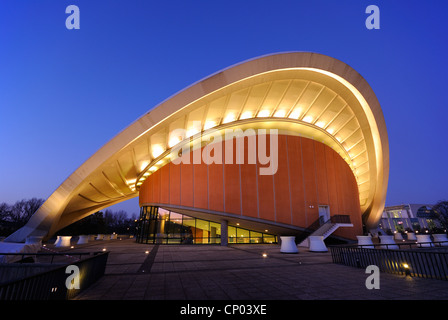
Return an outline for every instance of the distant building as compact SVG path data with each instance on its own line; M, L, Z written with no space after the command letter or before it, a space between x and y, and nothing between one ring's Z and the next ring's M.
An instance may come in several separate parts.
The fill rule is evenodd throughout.
M443 228L443 226L440 222L434 210L432 209L433 205L427 204L401 204L403 205L389 206L385 207L379 224L379 229L387 233L388 231L393 232L403 232L411 230L416 231L423 229L428 229Z

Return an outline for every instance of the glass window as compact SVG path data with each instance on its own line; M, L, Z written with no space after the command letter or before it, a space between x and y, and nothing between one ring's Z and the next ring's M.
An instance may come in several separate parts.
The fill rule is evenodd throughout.
M236 237L237 233L236 232L236 228L231 226L228 226L228 243L236 243Z
M250 238L250 234L249 230L238 228L237 229L237 243L249 243Z
M169 238L181 238L182 230L182 215L177 213L171 212L170 213L170 214L168 226L166 229Z
M196 220L196 231L195 242L198 243L208 243L210 226L210 222L205 220L197 219Z
M220 243L221 233L221 225L217 223L211 222L210 223L210 243L213 244L218 244Z
M176 223L182 225L182 223L183 215L175 212L170 212L170 221L173 221L171 222Z
M263 242L266 243L276 243L276 237L272 235L267 234L263 234Z
M169 214L171 213L167 210L160 208L159 208L158 212L158 216L159 220L168 220L169 218Z
M194 243L193 238L194 240L195 234L195 219L191 217L185 216L183 216L183 226L184 226L183 230L183 234L181 235L183 239L183 243Z
M262 233L258 232L250 231L250 243L262 243L263 241L262 237Z
M157 207L147 206L148 207L141 207L139 225L136 231L136 241L142 243L179 244L190 244L194 243L201 244L217 244L221 243L222 232L220 223L210 221L191 217ZM228 243L276 243L276 236L264 234L246 229L229 226L227 231Z

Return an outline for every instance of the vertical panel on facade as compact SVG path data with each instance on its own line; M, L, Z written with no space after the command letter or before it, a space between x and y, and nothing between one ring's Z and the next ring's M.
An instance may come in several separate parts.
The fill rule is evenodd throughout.
M360 205L359 194L358 186L357 181L353 173L351 171L350 173L351 188L350 192L352 196L352 200L351 202L353 206L353 214L351 217L353 225L354 223L354 228L350 228L353 230L350 236L350 237L355 239L356 235L361 235L363 231L362 230L362 217Z
M275 221L276 214L275 210L274 185L273 175L261 175L259 169L258 170L258 196L259 204L258 202L259 210L259 218L264 219ZM257 137L257 149L260 149L259 139L266 139L266 154L269 154L270 150L269 141L269 135L260 135L260 133ZM264 167L268 167L269 165L259 163L259 157L257 157L258 168Z
M170 203L173 205L180 205L180 198L181 192L180 194L181 178L181 169L180 164L175 164L171 162L169 165L170 167Z
M224 168L224 187L225 207L225 211L228 213L241 214L241 200L240 177L240 173L239 164L236 163L236 143L234 138L233 143L225 143L224 152L224 156L225 162L223 166ZM231 164L227 162L230 162L226 158L226 154L233 151L233 159Z
M301 144L300 137L292 136L287 136L288 154L288 159L290 179L291 204L292 206L292 224L296 226L300 226L305 227L305 205L303 177L302 165Z
M139 195L139 206L142 206L142 204L147 203L148 203L147 198L148 198L147 194L148 190L148 186L147 181L149 180L147 180L140 186Z
M288 152L287 147L287 138L284 134L278 137L278 167L277 171L274 176L275 195L276 217L278 222L290 224L292 221L291 209L290 194L289 171L288 168L288 160L287 156Z
M335 153L331 148L327 147L325 148L326 168L327 182L328 190L328 194L330 210L330 214L333 215L340 214L339 210L338 199L338 191L336 183L335 161L335 157L338 157L337 153Z
M347 163L346 164L344 160L343 167L343 174L344 172L343 181L343 192L346 205L346 212L351 215L354 213L354 201L351 200L351 197L353 197L351 181L352 172L350 168Z
M310 225L318 219L317 187L316 178L316 169L314 151L314 141L310 139L301 138L302 147L303 167L306 203L306 226Z
M244 163L240 165L241 183L241 187L242 215L252 217L258 217L258 210L257 187L257 179L258 171L256 163L252 165L249 161L249 142L247 137L244 142L244 154L245 156ZM240 141L241 143L244 141Z
M356 180L350 167L343 160L341 163L341 172L343 173L342 182L343 189L340 192L343 194L344 212L343 214L350 215L351 223L355 226L352 228L341 228L336 231L335 235L348 238L354 238L358 235L362 235L362 221L361 212L359 204L359 195Z
M167 164L160 169L161 173L161 179L160 184L161 182L161 187L160 202L162 203L169 204L170 202L170 166L171 165Z
M223 176L223 169L222 164L210 163L208 166L208 186L209 210L216 211L224 211Z
M352 218L353 222L357 221L355 222L361 225L361 218L359 200L359 195L358 190L357 183L352 170L346 163L345 166L345 187L344 185L345 191L344 191L347 207L347 211Z
M154 183L153 184L153 202L156 203L160 203L160 198L161 180L161 170L156 170L152 175Z
M208 179L207 174L208 176L207 170L208 172L207 166L204 162L200 164L193 164L194 180L194 207L199 208L208 209Z
M153 188L154 180L152 175L146 180L149 180L147 184L147 202L149 203L153 203Z
M325 154L325 150L326 146L321 143L315 142L314 145L315 150L316 166L317 189L318 191L318 205L329 205L328 189L327 184L328 186L326 167Z
M181 170L180 175L181 173L181 206L193 207L194 201L194 194L193 190L194 186L193 173L193 165L192 163L193 159L191 151L188 155L190 160L189 159L189 163L180 163Z
M336 178L336 184L338 192L338 200L339 214L343 214L343 215L347 214L346 205L346 201L344 193L344 182L343 184L344 176L344 169L343 167L344 161L340 156L336 156L335 158Z

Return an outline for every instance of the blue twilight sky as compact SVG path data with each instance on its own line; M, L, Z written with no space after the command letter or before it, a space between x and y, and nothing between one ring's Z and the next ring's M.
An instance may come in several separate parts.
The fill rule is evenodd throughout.
M12 203L33 197L46 198L78 167L97 150L132 122L162 101L193 83L221 69L257 56L284 51L312 51L332 56L350 65L368 81L376 94L383 110L390 142L390 176L386 204L417 203L431 203L448 198L448 150L447 146L448 130L448 28L447 23L448 1L312 0L271 1L253 0L154 1L146 0L0 0L0 202ZM365 27L366 7L373 4L380 8L380 30L369 30ZM80 30L68 30L65 25L67 5L76 4L80 10ZM139 205L135 199L113 207L137 214Z

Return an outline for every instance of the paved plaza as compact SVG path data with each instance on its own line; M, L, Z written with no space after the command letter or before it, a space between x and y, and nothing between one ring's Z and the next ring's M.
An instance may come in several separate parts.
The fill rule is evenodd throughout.
M379 289L367 289L365 283L369 275L362 269L333 264L330 253L313 253L301 248L298 254L288 254L280 253L280 245L247 245L241 244L224 247L217 245L148 245L135 243L134 239L95 241L68 249L60 250L69 253L82 251L87 252L106 250L110 252L104 276L89 288L78 295L75 300L336 300L443 300L448 299L448 281L406 277L407 276L381 273Z

